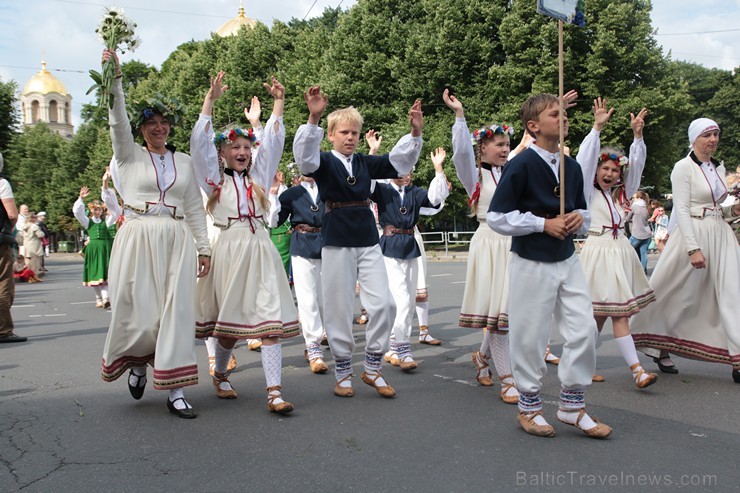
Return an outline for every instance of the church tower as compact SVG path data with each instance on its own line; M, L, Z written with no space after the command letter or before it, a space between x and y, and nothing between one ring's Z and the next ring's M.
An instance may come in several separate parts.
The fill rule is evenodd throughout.
M244 26L248 28L253 28L257 25L256 21L246 16L242 1L240 0L240 5L237 16L223 24L215 33L222 37L236 36L241 28Z
M33 126L40 122L45 123L53 131L66 139L72 138L74 128L71 122L72 105L72 96L68 94L63 84L46 69L46 61L41 61L42 69L27 82L20 96L21 104L21 121L23 126Z

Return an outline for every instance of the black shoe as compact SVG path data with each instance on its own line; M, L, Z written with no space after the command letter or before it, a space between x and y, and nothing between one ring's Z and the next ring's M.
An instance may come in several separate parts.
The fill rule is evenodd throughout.
M8 336L0 338L0 343L10 343L25 342L27 341L27 337L18 336L14 334L13 334L8 335Z
M740 370L733 370L732 373L732 377L735 383L736 383L740 384Z
M174 401L181 400L185 403L186 407L185 409L178 409L174 407L173 401L170 401L168 397L167 401L167 405L169 412L176 415L181 418L185 419L189 419L196 418L197 414L191 406L181 397Z
M131 395L134 399L139 400L143 395L145 390L146 380L146 374L139 376L134 374L132 369L129 374L128 387ZM136 386L132 386L130 378L133 374L137 379ZM145 384L141 385L141 382L142 378Z
M676 365L670 365L668 366L661 363L662 358L663 359L668 359L670 358L666 356L666 357L659 358L653 357L653 361L657 364L661 372L671 374L678 374L679 372L675 366Z

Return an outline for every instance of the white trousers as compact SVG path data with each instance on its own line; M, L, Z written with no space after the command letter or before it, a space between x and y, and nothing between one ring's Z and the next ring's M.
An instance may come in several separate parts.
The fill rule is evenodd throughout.
M416 290L418 274L418 266L417 259L401 259L384 257L385 264L388 276L390 290L396 305L396 313L393 325L394 338L397 343L409 343L410 339L416 302Z
M562 385L569 387L590 385L595 368L597 331L590 294L580 262L575 254L562 262L540 262L524 259L512 252L509 264L509 335L512 370L517 389L526 392L539 392L542 378L546 372L546 365L543 356L549 341L552 315L565 341L558 370L558 376Z
M298 256L291 256L291 260L294 288L303 336L306 344L320 344L324 330L322 319L322 288L321 278L322 260L306 258Z
M355 343L352 331L355 284L358 280L362 287L359 300L368 313L369 321L366 326L366 351L378 353L387 350L396 307L388 285L388 278L379 244L371 247L335 247L325 246L322 250L322 285L324 324L332 353L335 358L351 358L355 348Z

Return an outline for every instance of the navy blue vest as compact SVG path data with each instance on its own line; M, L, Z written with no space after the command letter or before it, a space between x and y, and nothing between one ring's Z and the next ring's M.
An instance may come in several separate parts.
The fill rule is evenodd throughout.
M504 166L503 172L488 211L507 213L516 210L523 212L532 212L539 216L546 214L554 217L559 214L559 198L555 193L558 182L550 166L533 149L525 149ZM575 250L573 242L575 235L570 235L562 241L543 232L513 237L511 250L526 259L547 262L555 262L564 260L572 256ZM565 156L565 214L577 209L587 209L583 191L583 178L579 164L572 158Z
M354 154L352 166L355 181L352 186L347 182L348 173L343 163L330 152L321 152L319 169L308 175L316 180L323 202L355 202L369 200L371 179L398 178L398 172L390 162L388 155L374 156ZM378 235L373 214L368 206L352 206L333 209L325 214L322 225L322 240L324 246L353 247L368 247L378 244Z
M402 203L397 185L377 183L371 199L378 205L379 222L382 229L387 225L406 230L413 229L419 219L419 212L422 207L434 207L428 200L427 190L416 186L409 186L404 188L404 198ZM411 259L419 257L422 253L413 235L405 234L396 234L392 236L381 236L380 245L384 256L401 259ZM401 210L407 211L404 215Z
M312 211L311 208L314 204L308 191L301 184L290 188L283 192L279 197L281 208L278 218L278 224L283 224L288 217L293 227L297 224L305 224L312 227L321 227L324 213L324 203L317 197L318 210ZM321 250L322 244L320 232L302 232L294 230L290 241L290 255L314 259L321 259Z

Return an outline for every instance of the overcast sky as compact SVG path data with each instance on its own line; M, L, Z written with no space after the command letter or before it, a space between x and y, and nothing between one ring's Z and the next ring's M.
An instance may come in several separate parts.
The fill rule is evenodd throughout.
M94 32L106 5L119 5L138 25L137 34L142 40L142 46L132 55L126 54L125 59L134 58L158 67L177 46L186 41L206 39L227 20L236 16L240 0L120 0L114 3L100 0L0 0L0 80L15 80L21 88L39 70L43 52L49 70L60 79L73 98L73 125L80 126L80 106L92 99L84 94L92 83L87 74L87 69L99 67L99 58L102 47ZM740 65L740 0L653 0L653 27L658 29L658 40L666 52L670 50L674 59L688 60L705 66L730 70ZM279 0L280 10L274 10L275 0L245 0L246 15L270 26L275 18L283 21L319 15L325 8L340 5L346 9L356 0L298 0Z

